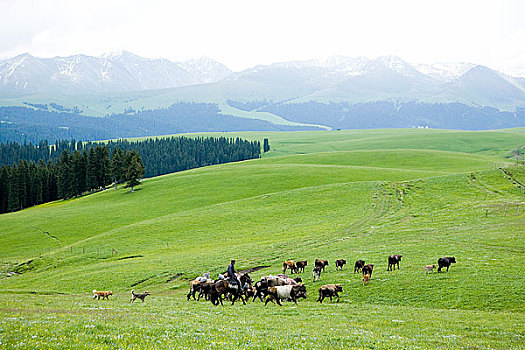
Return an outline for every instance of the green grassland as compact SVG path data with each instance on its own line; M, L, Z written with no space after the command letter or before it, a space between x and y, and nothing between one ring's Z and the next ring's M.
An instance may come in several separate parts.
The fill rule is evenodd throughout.
M0 262L5 272L0 279L0 348L313 348L430 349L439 348L506 349L523 347L525 332L525 166L516 166L512 151L525 145L523 128L487 132L468 132L429 130L373 130L282 133L238 133L226 134L260 140L268 136L272 150L260 159L201 168L144 180L133 194L127 188L111 189L68 201L59 201L0 216ZM206 301L186 301L189 280L208 270L213 275L224 271L230 259L237 258L239 269L262 265L271 266L251 274L253 278L279 273L284 259L309 260L308 271L301 275L307 286L308 300L264 307L260 302L215 307ZM318 287L327 283L343 283L341 302L316 303ZM441 256L455 256L457 261L447 273L424 274L423 265L435 263ZM375 265L371 281L364 287L359 274L353 274L353 262L359 258ZM319 282L312 282L311 266L316 258L328 259L330 264ZM143 303L129 304L130 289L154 293ZM402 254L401 269L387 272L387 255ZM114 291L111 301L91 300L92 289ZM334 260L344 257L349 263L343 271L335 271ZM7 278L8 270L21 273Z

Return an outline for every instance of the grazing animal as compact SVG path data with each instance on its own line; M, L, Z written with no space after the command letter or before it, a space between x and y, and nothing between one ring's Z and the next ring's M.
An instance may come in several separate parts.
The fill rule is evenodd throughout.
M290 285L299 285L302 281L301 277L291 278L285 275L280 274L276 276L268 276L262 277L260 281L256 282L254 286L254 290L253 301L258 297L262 302L264 298L268 293L268 288L272 287Z
M447 269L447 273L449 268L452 263L456 263L455 257L443 257L438 260L438 265L439 265L438 269L438 273L442 271L440 270L444 267L448 268Z
M304 270L307 265L307 260L303 260L305 261L297 261L296 264L296 269L297 273L302 272L304 272Z
M254 288L253 302L255 301L257 297L259 298L261 302L264 301L264 297L268 294L268 281L264 278L259 281L255 283Z
M194 280L190 281L190 290L188 294L187 295L187 300L190 300L191 296L195 300L200 300L201 297L204 293L206 300L208 300L210 289L211 291L211 286L214 282L214 281L210 279L206 279L202 277L198 277ZM196 299L195 295L198 291L200 296Z
M396 264L399 270L399 262L401 261L402 255L392 255L388 257L388 266L387 271L392 271L392 269L395 269Z
M292 278L286 275L282 274L277 274L279 275L275 276L283 280L284 280L284 285L296 285L302 282L302 278L300 277Z
M202 282L198 279L190 281L190 290L188 294L187 295L187 300L189 301L192 296L194 300L196 300L195 295L196 292L200 291L200 286L201 288Z
M214 280L209 279L205 282L202 282L200 286L199 293L197 300L201 300L200 299L204 294L205 300L209 300L211 291L215 282Z
M339 269L343 270L342 269L345 264L346 266L346 260L344 259L337 259L335 263L336 267L336 272Z
M326 297L330 297L331 302L332 301L332 297L337 297L337 302L339 302L339 297L338 292L343 292L342 285L340 284L326 284L328 285L324 285L319 288L319 297L317 301L321 303L324 299Z
M292 272L290 273L294 273L296 272L296 268L295 264L293 260L288 260L283 262L283 275L286 271L286 269L288 269Z
M144 300L148 295L152 295L147 291L143 293L135 293L134 290L131 290L132 298L131 297L130 302L134 302L137 298L144 302Z
M251 285L253 281L250 276L246 273L240 275L238 278L240 285L236 283L231 283L229 279L219 280L214 283L210 286L210 290L209 294L211 302L215 305L219 304L223 305L223 297L230 297L232 301L232 306L238 298L246 305L244 297L246 290L251 289Z
M297 299L302 298L306 299L307 293L305 285L302 284L298 285L291 285L271 287L268 290L268 296L265 302L265 307L269 301L276 303L281 306L283 305L279 302L282 300L290 300L297 304Z
M315 261L315 265L316 267L319 266L322 268L323 272L324 272L326 266L329 265L327 260L316 259Z
M363 265L362 271L363 275L368 274L371 276L373 271L374 264L368 264L364 266Z
M428 273L433 271L436 266L437 265L433 264L431 265L426 265L425 268L425 273L428 274Z
M354 269L354 273L359 273L365 265L365 261L363 260L358 260L355 262Z
M237 284L231 284L226 280L218 280L213 286L210 293L210 299L213 305L218 305L219 303L223 306L223 298L230 294L232 295L232 305L234 305L235 301L240 298L244 305L246 304L239 287Z
M97 300L100 300L100 298L109 300L109 296L113 294L112 291L101 291L93 290L93 299L97 298Z
M366 284L370 279L370 274L364 274L363 277L363 285L367 285Z
M313 270L313 282L317 281L315 280L320 280L320 277L322 269L320 266L315 266Z

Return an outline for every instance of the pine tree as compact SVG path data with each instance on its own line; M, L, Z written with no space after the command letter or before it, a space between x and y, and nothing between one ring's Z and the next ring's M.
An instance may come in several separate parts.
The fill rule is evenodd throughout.
M87 157L86 181L86 188L92 192L98 187L98 183L97 178L98 177L97 158L95 148L91 148Z
M71 158L71 194L75 196L79 196L84 192L86 185L86 167L85 160L79 151L74 152Z
M140 180L145 173L145 169L143 165L142 160L139 154L133 149L130 153L130 161L127 170L126 175L127 187L131 187L131 192L135 191L134 190L134 186L140 185Z
M58 198L62 198L65 199L71 197L71 162L70 157L68 151L64 149L61 154L58 164L57 184L58 194Z
M265 153L269 151L270 149L269 141L268 138L264 138L263 147L263 152Z
M97 168L98 172L97 177L97 187L104 189L107 185L111 184L110 169L110 165L109 152L107 146L97 146L96 148Z
M6 166L2 166L0 169L0 213L4 213L7 212L7 209L9 197L9 189L10 171L10 167Z
M119 148L114 150L110 165L111 167L111 176L114 183L115 189L116 190L118 184L126 180L126 173L127 169L125 161L126 156L124 151Z

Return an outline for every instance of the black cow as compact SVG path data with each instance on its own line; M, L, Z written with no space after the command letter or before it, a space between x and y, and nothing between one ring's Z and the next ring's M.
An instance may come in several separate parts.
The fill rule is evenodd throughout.
M339 269L343 270L342 269L345 264L346 266L346 260L344 259L337 259L335 263L336 267L336 272Z
M304 272L304 270L307 265L307 260L303 261L297 261L296 264L296 269L297 273L302 272Z
M363 276L367 274L371 276L372 274L373 269L374 265L375 264L369 264L365 265L362 269Z
M354 273L358 272L359 273L365 265L365 261L363 260L358 260L355 262L354 269Z
M396 264L399 270L399 262L401 261L402 255L392 255L388 257L388 266L387 271L392 271L392 269L395 269Z
M449 268L452 263L456 263L455 257L443 257L438 260L439 269L438 267L438 273L441 272L442 267L446 267L447 269L447 273Z

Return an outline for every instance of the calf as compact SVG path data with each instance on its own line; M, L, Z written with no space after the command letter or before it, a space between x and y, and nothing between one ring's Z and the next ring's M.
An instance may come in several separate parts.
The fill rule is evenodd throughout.
M306 287L302 284L300 285L292 285L280 286L272 287L268 288L268 296L265 302L265 307L269 301L275 302L282 307L281 300L290 300L297 304L297 299L302 298L306 299L307 295Z
M370 279L370 274L364 274L363 277L363 285L367 285L366 284Z
M293 260L288 260L283 262L283 275L286 271L286 269L290 269L291 273L295 273L296 272L296 268L295 264Z
M401 261L402 255L392 255L388 257L388 266L387 271L392 271L392 269L395 269L396 264L399 270L399 262Z
M322 269L324 273L325 266L326 267L328 264L328 260L326 260L316 259L315 262L315 267L320 266Z
M447 269L447 273L449 268L452 263L456 263L455 257L443 257L438 260L438 265L439 265L438 269L438 273L442 271L440 270L444 267L448 268Z
M329 285L324 285L319 288L319 297L317 301L321 303L324 299L326 297L330 297L331 302L333 296L337 297L337 302L339 302L339 297L338 292L343 292L342 285L340 284L327 284Z
M365 261L363 260L358 260L355 262L354 269L354 273L359 273L365 265Z
M322 269L320 266L315 266L313 270L313 282L320 279L320 277Z
M437 265L433 264L431 265L426 265L425 268L425 274L429 274L428 273L433 271L436 266Z
M374 265L375 264L369 264L365 265L362 269L362 271L363 275L367 274L371 276L372 274L373 269Z
M296 269L297 273L302 272L304 272L304 270L307 265L307 260L303 260L305 261L297 261L296 264Z
M346 264L346 260L344 259L337 259L335 263L336 267L336 272L339 268L340 269L342 270L343 266Z

